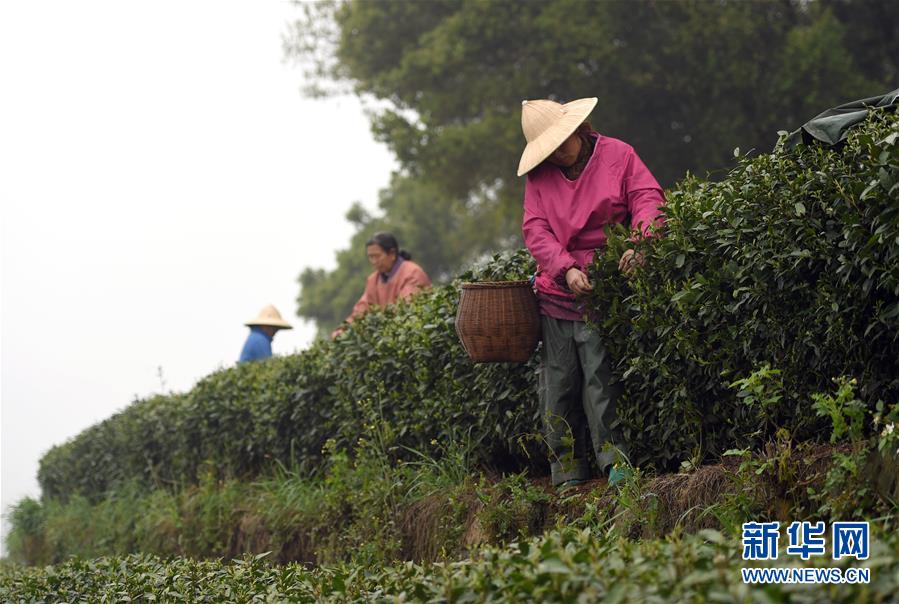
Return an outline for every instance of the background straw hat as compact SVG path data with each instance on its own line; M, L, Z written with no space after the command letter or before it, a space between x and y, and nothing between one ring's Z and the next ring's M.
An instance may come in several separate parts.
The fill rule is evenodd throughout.
M577 99L565 104L543 99L522 101L522 127L527 143L520 160L517 175L522 176L538 165L566 140L588 116L598 102L596 97Z
M270 326L277 327L281 329L293 329L290 324L283 320L277 309L272 305L268 305L262 309L257 317L245 323L246 326Z

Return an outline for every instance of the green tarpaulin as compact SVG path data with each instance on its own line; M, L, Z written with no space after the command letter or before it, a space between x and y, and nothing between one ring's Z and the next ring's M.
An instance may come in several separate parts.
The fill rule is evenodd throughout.
M895 107L899 101L899 88L884 95L853 101L825 111L804 124L801 128L790 134L785 141L785 146L793 147L801 143L807 144L816 141L829 145L835 145L846 139L849 128L865 120L871 109L891 106Z

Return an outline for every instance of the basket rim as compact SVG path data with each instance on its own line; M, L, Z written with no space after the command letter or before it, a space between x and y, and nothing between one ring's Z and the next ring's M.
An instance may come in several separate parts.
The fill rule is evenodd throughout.
M531 284L530 280L515 280L513 281L489 281L465 282L461 284L461 288L466 289L482 289L505 288L515 288L526 287L531 288Z

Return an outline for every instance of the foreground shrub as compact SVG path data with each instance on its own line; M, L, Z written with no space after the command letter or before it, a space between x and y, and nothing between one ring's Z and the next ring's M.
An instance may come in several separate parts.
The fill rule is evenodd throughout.
M739 568L752 566L741 560L740 542L710 530L694 536L636 542L608 536L601 531L568 529L503 548L487 548L474 559L446 564L418 565L409 562L385 567L337 566L310 570L300 565L269 566L263 554L226 563L180 559L165 561L148 555L90 560L74 559L53 568L0 568L0 598L4 601L144 601L235 602L270 601L411 602L438 601L467 602L565 602L590 601L643 602L768 601L889 602L899 590L899 543L894 535L872 542L870 558L863 563L817 556L806 562L783 556L770 566L870 568L870 584L749 586L743 583Z

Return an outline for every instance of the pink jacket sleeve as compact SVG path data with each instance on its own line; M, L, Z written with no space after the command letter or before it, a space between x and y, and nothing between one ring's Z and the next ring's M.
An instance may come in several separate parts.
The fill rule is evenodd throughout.
M630 218L631 229L643 237L650 236L649 230L654 224L657 228L664 225L664 219L660 207L665 205L665 200L663 192L657 181L636 153L631 151L628 156L627 164L622 177L623 196L627 201Z
M367 293L363 293L363 294L354 306L349 317L345 321L350 322L355 318L365 313L368 309L370 305L368 300Z
M372 278L367 278L365 288L363 294L354 306L349 316L344 321L348 323L350 322L367 312L371 304L370 290L374 284Z
M547 272L553 280L564 283L564 277L567 270L578 265L575 259L560 243L551 229L543 211L539 190L532 186L529 177L525 185L523 228L523 234L525 245L536 260L540 269Z
M348 324L352 322L367 311L370 306L368 295L368 282L366 282L366 288L359 300L355 304L350 314L344 321L344 323ZM334 339L344 332L345 325L341 324L330 334L331 339Z

